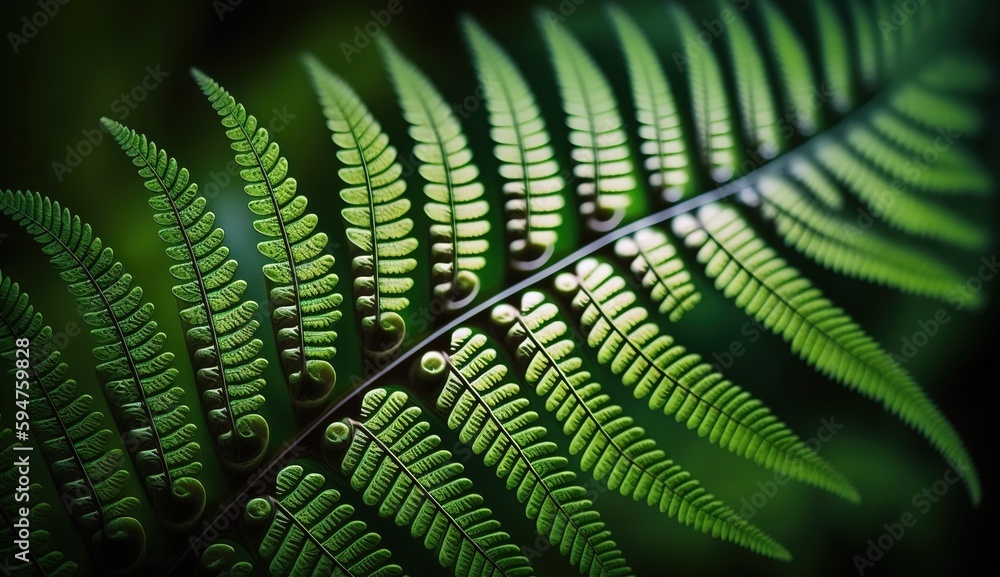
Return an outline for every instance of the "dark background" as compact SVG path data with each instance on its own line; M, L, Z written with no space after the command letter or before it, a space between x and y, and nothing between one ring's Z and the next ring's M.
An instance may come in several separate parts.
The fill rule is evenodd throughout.
M313 210L337 232L337 161L299 55L312 51L357 90L403 152L410 147L391 86L373 44L347 63L341 49L384 3L227 2L91 2L71 0L15 53L8 40L0 48L4 145L0 160L0 187L39 190L78 212L115 251L160 311L159 320L173 350L183 351L165 268L169 263L151 223L143 189L129 162L107 134L69 173L57 174L53 162L67 163L67 146L76 149L107 115L147 134L190 169L205 191L232 158L217 118L186 71L193 65L212 75L262 120L286 118L274 134ZM942 477L946 464L921 438L876 405L827 380L789 354L778 338L766 333L726 372L769 404L803 438L811 437L829 417L845 426L820 452L858 485L864 500L857 507L803 485L786 484L752 520L791 549L796 559L788 565L760 558L731 544L709 538L615 494L603 493L596 503L636 572L641 575L718 573L788 575L856 575L853 559L905 512L915 512L918 521L866 575L952 573L986 564L994 514L995 457L992 400L997 381L995 331L997 282L986 282L987 307L974 313L830 275L785 250L785 254L891 351L942 307L952 318L908 366L961 432L977 462L984 489L984 504L974 509L963 487L955 486L924 515L912 503L913 496ZM509 51L523 69L551 120L560 114L547 56L535 27L529 2L404 2L384 31L426 73L452 102L460 103L475 91L476 82L454 15L471 12ZM82 323L60 281L25 234L8 223L0 223L0 269L20 283L56 330L71 334L65 353L81 383L92 382L89 338L72 336ZM710 490L735 508L774 475L711 447L674 424L639 413L641 423ZM746 318L703 281L704 302L675 329L679 339L707 358L739 338ZM582 3L565 23L592 50L619 92L623 115L630 115L625 67L599 1ZM260 300L259 265L240 183L231 177L211 202L246 278ZM158 533L149 522L151 575L175 562L185 543ZM465 123L485 179L496 171L487 143L485 114L480 108ZM668 29L659 3L623 2L661 48L666 41L656 31ZM275 448L296 429L278 386L268 390ZM40 11L36 1L6 1L0 9L0 33L21 32L22 18ZM411 575L433 561L429 555L409 560L405 552L418 550L377 518L373 526L401 538L387 541ZM168 75L133 108L115 103L157 66ZM567 574L572 570L554 550L534 560L539 574ZM512 535L531 542L531 526L518 511L499 511ZM216 464L201 475L217 504L228 486ZM980 256L991 257L995 249L953 259L954 268L974 276ZM997 10L994 6L972 15L977 32L995 30ZM489 500L501 487L470 462L470 473ZM998 157L997 139L973 142L993 164ZM800 6L790 12L808 41L814 36ZM997 48L986 33L969 34L982 52ZM343 325L340 357L350 357L349 328ZM493 509L516 509L508 495L496 495ZM694 10L698 19L712 17L713 8L700 3ZM71 534L73 530L57 510L53 523ZM564 139L560 122L549 121L555 141ZM990 112L986 134L997 125L995 111ZM3 426L9 426L7 405L0 405ZM214 459L206 441L201 460ZM186 358L178 354L178 368L184 375ZM537 2L558 11L559 2Z

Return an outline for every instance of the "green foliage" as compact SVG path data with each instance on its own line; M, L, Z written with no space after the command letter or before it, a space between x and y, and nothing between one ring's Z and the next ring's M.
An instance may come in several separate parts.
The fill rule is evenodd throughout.
M629 289L624 278L615 274L611 265L594 259L586 259L577 264L575 274L565 272L556 279L556 289L570 299L581 331L589 347L596 350L598 363L609 365L613 373L620 376L623 386L632 387L635 398L649 398L649 408L671 416L713 443L768 468L831 491L850 500L858 501L858 494L849 481L805 445L759 401L714 370L696 354L689 353L669 335L661 334L659 324L648 321L648 313Z
M614 228L628 216L645 214L645 200L637 180L626 133L611 86L606 78L579 42L557 21L539 13L537 20L549 50L561 96L569 134L577 192L580 199L580 210L590 229L596 232L604 232Z
M351 505L339 502L340 494L332 489L324 489L325 478L317 473L306 474L302 466L285 467L277 476L274 497L252 499L247 505L245 516L249 531L259 534L257 553L267 564L268 574L275 577L338 574L360 577L392 577L402 573L398 565L387 564L390 554L385 548L378 548L380 538L376 533L367 532L365 522L353 519L354 509Z
M471 491L472 482L461 475L463 468L447 450L439 449L440 437L429 433L430 424L420 419L421 409L409 404L406 393L374 389L365 395L360 421L351 420L330 424L324 440L326 451L334 453L346 448L341 467L366 505L377 506L380 516L394 516L398 525L409 526L414 538L422 538L424 546L433 551L442 567L453 567L456 577L504 575L511 577L531 574L528 562L492 517L491 510L481 506L484 498Z
M612 5L609 12L629 67L629 74L641 141L641 150L646 157L645 167L652 172L649 177L650 186L663 191L664 200L674 201L691 196L695 190L696 181L692 168L680 114L676 107L670 85L655 51L641 30L625 11Z
M134 516L140 505L138 499L124 495L130 474L120 466L124 461L123 450L107 448L114 434L102 426L105 416L93 407L94 398L88 394L78 394L75 380L66 377L69 369L52 341L52 331L17 284L0 274L0 355L11 364L16 381L30 384L18 397L24 399L31 398L28 404L29 423L50 466L53 478L60 486L66 507L97 557L117 571L129 571L143 560L146 541L144 530ZM18 353L17 341L30 343L29 358Z
M337 158L344 165L337 173L347 186L340 191L341 198L347 206L341 210L349 243L356 254L352 260L356 306L367 353L376 356L392 353L403 343L407 325L400 314L410 303L407 294L414 284L411 274L418 265L412 254L418 246L418 240L412 236L413 222L407 215L412 203L405 197L406 181L400 178L402 167L397 161L396 149L389 144L388 137L352 89L312 57L305 60L337 148Z
M446 356L436 352L426 353L420 367L431 376L446 366L445 383L437 400L437 408L446 413L448 427L458 432L459 440L472 446L473 452L483 455L485 464L496 469L497 476L506 480L506 487L517 495L518 500L524 503L527 516L535 522L536 530L546 537L584 573L594 577L628 575L631 571L597 512L591 508L592 502L584 498L587 490L574 483L577 475L566 469L567 460L555 454L558 445L547 439L547 429L536 424L537 414L526 409L528 404L516 383L507 381L508 368L499 362L497 351L482 333L463 328L453 332L450 354Z
M153 305L143 301L143 289L132 285L132 277L114 257L112 249L102 244L89 225L55 202L36 193L6 191L0 198L0 207L40 243L82 311L86 322L93 327L90 334L95 343L94 354L98 361L96 369L123 436L123 441L156 511L166 524L180 530L190 527L201 516L206 498L205 488L195 477L203 466L197 459L200 448L193 440L198 427L188 421L189 407L180 402L185 390L172 384L178 373L173 366L174 354L162 351L167 335L157 331Z
M926 436L966 480L974 503L979 501L981 490L972 461L956 431L906 371L900 366L845 313L836 307L809 281L766 246L734 209L709 204L698 211L697 217L689 216L675 220L674 225L687 244L698 249L698 259L705 267L707 275L715 280L715 286L751 316L788 342L793 352L831 378L883 403L885 407Z
M469 16L460 21L478 80L483 114L464 115L384 32L379 39L385 74L371 76L380 91L394 86L402 117L382 129L360 93L310 55L304 60L336 150L338 184L325 179L316 185L342 217L350 265L359 358L337 358L335 325L342 316L332 244L267 130L219 84L196 69L191 72L226 129L258 235L274 342L257 338L258 308L216 221L188 171L146 137L108 119L103 120L142 177L159 235L165 244L192 375L180 375L144 294L87 223L39 193L4 191L0 208L38 242L90 323L102 400L87 381L74 382L49 329L15 282L0 275L0 356L15 362L14 376L30 384L32 436L92 559L69 561L40 522L49 509L39 483L30 487L33 555L15 574L145 571L185 537L206 575L327 575L387 577L403 573L389 555L423 547L454 575L529 575L533 570L518 543L531 528L550 541L578 572L594 577L632 574L622 552L636 544L615 539L576 474L694 529L775 559L790 560L790 551L711 493L643 428L663 417L630 414L628 394L733 454L856 503L856 487L757 400L682 345L702 299L700 274L820 373L877 401L920 432L965 478L974 504L981 499L980 482L960 436L910 375L811 280L808 260L799 272L781 254L792 249L830 271L965 308L983 306L983 294L959 290L961 262L993 241L985 206L994 201L994 179L969 141L988 124L974 100L992 90L994 73L981 59L945 44L954 8L927 3L898 34L881 34L874 23L891 11L891 2L811 0L802 10L816 25L805 29L769 0L734 10L718 1L726 38L707 43L697 19L676 3L650 23L612 5L600 40L621 45L610 62L577 39L578 25L550 12L538 12L539 38L515 49L536 56L551 77L533 87L506 50ZM0 428L0 554L13 554L14 432ZM441 441L467 443L512 495L473 492L471 476ZM201 484L198 441L211 440L229 475ZM269 360L278 362L289 394L262 395ZM378 372L337 388L335 361L348 372L357 360ZM283 403L298 427L279 449L268 428L285 431ZM190 414L184 398L198 399L207 428L200 436ZM33 363L18 367L15 339L31 340ZM388 142L406 128L412 155ZM406 392L383 388L410 368ZM499 513L515 501L522 505L528 521ZM488 238L503 228L506 247L491 247ZM543 426L544 418L561 430L565 447ZM298 453L320 445L322 463ZM498 517L525 522L504 532ZM394 539L405 532L417 541L408 548ZM419 406L430 399L435 409L425 418ZM411 176L400 156L417 161ZM488 141L493 156L475 150Z
M484 237L490 231L489 204L481 198L485 190L478 180L479 170L472 162L472 152L458 120L448 104L425 76L421 73L383 36L379 40L388 70L399 97L404 116L410 125L409 133L415 142L414 155L421 161L419 172L426 182L423 192L428 199L423 210L434 223L430 226L432 279L435 283L433 298L444 299L452 309L461 308L473 300L480 290L480 279L474 272L486 267L485 256L490 244Z
M269 439L268 423L258 412L265 401L260 392L266 384L262 376L268 362L259 356L264 342L254 337L259 324L253 317L259 308L255 301L243 299L248 283L234 279L239 263L228 258L229 248L223 244L224 230L215 226L215 214L206 211L207 200L198 191L187 170L145 137L109 119L104 119L105 126L137 167L147 189L154 195L148 201L154 212L154 221L160 226L159 235L169 246L166 254L179 263L170 268L171 275L180 282L172 291L179 304L181 318L203 410L218 453L227 465L237 470L249 469L263 458Z
M243 169L239 173L247 183L243 190L254 199L248 205L252 213L260 218L254 221L254 229L267 239L257 244L258 251L272 261L263 267L268 291L272 322L283 373L295 404L301 407L316 407L329 398L336 383L336 372L330 363L336 354L335 341L338 335L332 328L342 315L338 308L342 298L335 290L339 278L330 271L334 264L334 257L325 251L329 240L325 232L317 231L318 219L315 214L306 213L307 198L297 193L297 181L288 175L288 162L280 153L279 147L253 116L214 80L198 70L192 70L192 74L220 118L236 154L234 159Z
M600 384L593 381L580 356L574 354L574 342L567 337L567 325L562 321L560 310L539 292L529 292L523 297L520 311L509 305L501 305L495 309L492 316L495 323L507 330L507 340L516 353L527 382L535 387L536 394L545 399L545 407L564 423L563 432L571 438L569 449L572 454L580 454L580 466L583 471L592 470L593 479L605 480L608 488L647 504L695 529L739 544L759 553L781 559L790 559L790 554L782 545L735 513L732 509L712 496L686 471L669 459L630 417L603 392Z
M514 63L501 47L470 16L462 19L462 27L470 47L489 114L490 136L496 145L493 150L499 165L499 172L504 181L503 191L508 200L504 203L512 266L521 270L531 270L543 266L552 256L559 238L559 230L565 228L564 222L571 215L565 194L566 184L551 144L551 138L533 92Z

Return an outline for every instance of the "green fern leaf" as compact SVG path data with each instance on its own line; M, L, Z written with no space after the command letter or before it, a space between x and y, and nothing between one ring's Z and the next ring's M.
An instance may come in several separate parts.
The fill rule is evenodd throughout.
M11 370L19 382L28 382L29 409L32 433L39 441L53 476L65 497L63 502L99 558L121 572L130 571L142 561L146 542L143 528L134 516L139 507L138 499L123 494L130 474L119 466L125 459L120 449L107 450L113 433L102 426L104 414L93 408L93 396L77 393L76 381L66 378L68 366L60 361L61 356L52 341L52 332L18 286L0 273L0 355L16 366L25 357L16 355L16 340L24 339L30 343L30 360L26 369Z
M404 116L410 125L409 133L416 143L414 153L421 162L419 171L425 180L424 193L428 199L423 209L432 222L430 232L434 297L446 301L451 309L459 309L472 302L480 288L480 278L473 272L485 268L489 242L484 237L490 231L489 204L483 199L484 187L478 180L479 170L472 162L472 153L460 123L451 108L427 78L400 53L386 37L381 36L379 42L402 107Z
M185 336L207 424L214 437L217 451L227 465L236 470L247 470L260 461L267 449L269 437L268 423L259 413L265 399L260 393L266 383L261 376L269 363L259 356L264 343L255 337L259 324L253 317L259 308L255 301L243 299L248 283L234 279L238 266L236 260L228 259L229 249L223 243L224 231L215 226L215 214L205 210L207 201L198 191L187 170L147 138L106 117L102 122L138 168L146 188L152 193L149 203L154 211L154 221L162 227L158 234L168 245L167 254L178 263L170 268L171 275L179 281L172 291L180 306L180 316L185 328Z
M328 461L332 460L332 455L346 448L341 467L354 489L361 492L366 505L376 506L383 517L394 516L397 525L410 527L411 535L433 551L441 567L452 568L456 577L477 576L501 576L514 577L531 574L531 568L488 509L481 506L484 498L470 491L473 482L461 476L463 468L447 450L438 449L440 438L429 433L430 424L420 420L421 409L408 404L407 394L400 392L390 393L383 389L375 389L365 394L360 422L352 419L331 424L326 430L325 445Z
M492 321L506 332L507 340L522 368L526 380L544 400L546 409L563 422L563 431L570 439L570 454L579 454L581 471L591 470L594 480L604 480L608 488L658 509L683 525L748 548L760 554L786 560L792 558L785 548L710 494L686 471L669 459L630 417L603 392L600 384L592 381L582 359L574 353L574 343L567 335L568 326L561 320L560 310L540 293L532 291L522 297L520 311L509 305L499 305L492 313Z
M201 566L216 577L264 577L247 558L247 554L240 545L227 542L217 542L205 548L200 557Z
M626 387L634 387L633 394L638 399L649 397L649 408L671 416L713 443L762 466L830 491L851 501L860 499L849 481L801 441L759 401L714 370L696 354L688 353L669 336L661 333L658 323L648 322L647 310L636 302L636 295L628 289L625 279L615 274L611 265L589 258L577 264L575 273L562 273L556 280L556 289L572 300L572 305L588 346L596 350L598 362L609 366Z
M779 84L783 87L786 117L802 135L812 135L822 127L820 110L825 99L823 95L814 92L818 86L809 59L809 54L799 36L783 12L769 0L759 0L760 13L764 24L764 35L768 38L772 56L775 63L780 80Z
M786 150L786 140L791 134L783 134L784 127L789 126L784 118L779 118L780 111L777 107L767 70L765 58L759 43L747 21L741 13L734 11L726 33L738 102L742 118L743 129L748 142L753 143L758 153L765 159L769 159ZM721 10L726 8L726 0L716 0L716 6Z
M591 502L583 497L587 490L573 483L577 476L566 468L567 460L554 454L558 446L547 438L547 429L536 424L537 414L527 409L528 403L515 382L506 381L508 368L497 360L498 352L484 334L461 327L452 333L450 354L446 356L437 352L425 353L420 366L426 375L441 375L445 382L437 401L437 408L447 415L447 425L477 454L481 454L486 465L496 469L497 476L506 480L506 486L524 504L527 516L534 521L538 533L546 536L583 573L593 577L631 575L631 570Z
M609 14L626 58L639 128L638 133L641 143L641 150L646 157L645 167L650 172L649 183L658 190L662 190L664 199L673 202L691 196L695 191L696 182L691 163L680 115L677 110L669 83L661 64L653 48L637 24L619 7L612 5L609 9Z
M667 8L669 18L674 24L684 47L683 57L675 57L676 64L684 70L688 79L693 119L702 159L710 169L711 177L717 182L723 182L736 175L740 162L741 156L732 127L730 108L722 74L718 60L714 53L700 44L698 40L699 30L690 15L681 5L672 3Z
M162 351L166 338L153 319L153 305L142 300L142 288L132 285L132 277L94 234L90 226L55 202L36 193L6 191L0 199L3 211L27 230L43 248L82 310L96 344L94 354L99 362L96 369L121 430L126 448L130 453L154 508L167 525L181 530L195 523L203 511L206 498L205 488L195 477L203 466L196 459L200 448L194 440L198 427L188 421L189 407L179 402L185 392L178 386L171 386L177 374L171 353Z
M413 221L407 216L411 201L404 196L406 182L400 176L403 169L397 160L396 149L389 144L388 137L352 89L341 79L330 72L315 58L308 57L306 63L334 141L338 147L337 158L344 165L337 173L348 186L339 193L346 206L341 212L345 221L347 238L356 255L352 261L356 302L367 353L376 356L389 354L398 348L405 337L406 325L400 313L409 306L408 292L414 284L411 274L418 264L412 255L419 243L412 235Z
M868 90L875 89L881 80L878 65L877 33L874 24L876 20L867 5L861 0L848 0L847 5L849 10L851 26L855 42L854 49L857 58L855 64L863 87Z
M887 224L915 236L928 238L964 248L977 249L987 245L988 234L945 205L908 192L898 182L894 183L876 168L867 163L853 148L842 142L824 141L815 155L831 173L862 200L870 213L885 220Z
M239 173L247 184L243 189L253 200L248 205L252 213L260 217L254 221L254 228L267 239L257 244L258 251L273 262L264 265L263 269L268 291L272 322L283 373L290 389L293 402L299 407L314 407L322 404L330 397L336 383L336 372L330 363L336 354L334 325L340 318L341 294L334 292L339 278L330 271L334 264L334 256L325 252L329 240L325 233L316 231L318 220L315 214L306 214L307 198L297 193L297 181L288 176L288 164L275 142L271 142L267 130L218 83L194 68L191 73L221 119L238 164L244 168Z
M470 17L463 17L462 26L473 56L489 115L490 135L495 145L493 152L500 164L499 173L504 182L506 224L513 267L519 270L533 270L545 264L555 252L560 239L559 232L568 218L568 205L564 196L566 184L553 151L549 134L533 93L514 63L499 45Z
M810 282L789 266L762 242L734 210L714 204L701 209L696 218L688 216L674 220L675 231L686 238L687 244L698 249L698 261L705 264L707 274L715 280L715 285L749 314L788 342L795 353L829 377L883 403L887 409L924 434L965 479L974 503L980 500L980 485L971 459L957 433L909 374L893 361L887 353L841 310L836 308Z
M811 0L814 17L814 24L817 31L821 62L823 85L829 92L831 105L837 111L842 113L850 110L855 104L855 93L853 73L854 69L849 48L849 37L840 16L834 6L827 0Z
M351 505L339 502L340 494L332 489L323 489L326 479L318 473L306 474L302 466L294 465L282 469L277 476L275 497L253 499L246 505L247 530L259 535L256 548L259 555L267 564L268 575L275 577L307 575L339 575L359 577L390 577L402 574L398 565L387 564L390 554L385 548L377 548L381 537L368 531L365 522L353 519L354 509Z
M629 263L629 270L648 292L652 300L658 304L660 314L667 316L672 321L677 321L687 312L693 309L701 300L701 295L697 290L675 246L669 237L656 228L651 227L639 231L633 236L620 239L615 245L614 249L617 256Z
M810 185L789 176L761 177L756 186L762 202L761 213L774 221L778 234L788 243L821 265L842 274L897 288L903 291L941 299L956 298L954 287L965 281L956 271L934 257L895 240L877 230L862 230L845 217L812 200ZM958 295L964 302L964 306L980 306L982 298L978 293Z
M576 188L581 201L580 210L591 230L601 232L613 229L625 219L644 214L646 209L644 192L638 183L623 122L609 82L579 42L555 20L539 12L537 19L549 50L562 100L571 147L571 155L575 163L574 174L578 181Z

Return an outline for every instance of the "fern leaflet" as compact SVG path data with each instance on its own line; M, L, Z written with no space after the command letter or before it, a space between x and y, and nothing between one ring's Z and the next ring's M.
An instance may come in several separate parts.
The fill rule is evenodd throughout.
M383 517L394 516L398 526L409 526L414 538L422 539L425 547L434 551L441 567L453 567L456 577L477 576L503 576L514 577L531 574L531 568L488 509L481 506L484 498L470 491L473 482L461 475L463 468L447 450L437 449L441 438L428 433L429 423L420 420L420 409L408 404L407 395L401 392L390 393L383 389L375 389L364 396L361 422L352 419L331 424L327 429L325 441L328 461L338 451L346 448L341 467L355 490L362 492L362 499L367 505L376 506Z
M243 299L248 283L234 278L239 264L228 257L229 249L223 244L224 230L215 226L215 213L205 211L207 200L198 191L187 170L145 137L108 118L102 122L138 168L146 188L152 193L149 203L154 212L154 221L162 227L158 235L168 244L167 255L178 263L170 268L171 275L180 282L171 290L181 306L180 317L185 326L185 336L207 424L214 437L217 451L227 465L237 470L246 470L260 461L267 449L269 437L268 423L259 413L265 399L260 393L266 383L261 376L269 363L259 356L264 343L255 337L259 323L253 317L259 308L255 301Z
M686 237L687 244L698 249L698 258L717 287L740 307L790 344L791 350L829 377L883 403L886 408L925 435L965 479L974 503L980 499L980 485L972 461L957 433L909 374L894 362L885 351L841 310L835 307L810 282L789 266L758 239L747 223L732 209L713 204L700 209L697 218L689 216L674 221L677 234Z
M444 367L444 386L437 400L437 408L446 413L448 427L457 431L461 441L472 446L474 452L482 455L486 465L496 469L498 477L506 479L506 486L525 504L527 516L535 522L537 531L548 538L584 574L607 577L631 574L631 570L591 502L583 497L587 490L574 483L577 475L566 469L567 460L554 454L557 445L546 439L548 430L536 424L537 414L527 409L528 402L515 382L505 382L508 368L497 360L498 354L484 334L461 327L452 334L451 351L448 357L436 352L426 353L420 364L425 373L434 374Z
M505 203L506 227L510 237L509 248L513 258L511 265L520 270L533 270L545 264L555 252L568 210L564 196L566 184L553 151L549 134L533 93L514 63L498 44L469 16L462 19L462 26L474 59L480 85L483 89L491 127L490 135L495 145L493 152L500 164L499 173L504 181L503 192L508 199Z
M15 365L26 364L28 368L15 370L18 381L32 384L29 404L32 432L36 436L49 464L54 479L60 486L67 509L99 557L124 573L142 562L146 541L143 528L134 516L139 507L138 499L124 494L129 473L120 467L124 457L120 449L107 450L114 433L101 426L105 416L93 407L93 396L77 393L76 381L66 378L68 366L60 361L61 356L52 341L52 331L16 284L0 274L0 355ZM25 359L16 355L15 341L23 338L30 343L30 362L22 363Z
M341 199L348 205L340 211L346 224L346 236L356 254L352 261L356 302L367 353L377 356L389 354L401 345L405 337L406 325L400 313L410 304L406 294L414 284L411 274L418 264L412 255L419 243L412 235L413 221L407 216L411 201L404 197L406 182L401 178L402 168L397 159L396 149L390 145L388 137L352 89L341 79L330 72L316 59L310 57L305 61L337 148L337 158L344 166L337 173L348 186L340 191Z
M243 190L252 198L247 207L260 218L254 221L254 228L267 239L256 245L261 254L273 261L262 267L268 290L272 322L283 373L290 389L293 402L300 407L312 407L323 404L330 396L336 383L336 373L330 362L336 354L335 341L338 334L331 329L340 318L341 294L334 292L339 278L330 271L334 264L334 256L325 252L328 242L327 234L315 231L319 220L315 214L306 214L307 198L297 193L297 181L288 176L288 163L264 127L218 83L197 69L191 73L220 117L241 170L240 175L247 183Z
M688 353L669 336L661 334L658 324L649 321L646 309L636 303L636 295L628 289L625 279L615 274L611 265L588 257L576 265L576 273L562 273L556 280L556 289L569 297L588 346L596 350L598 362L608 365L626 387L634 387L633 393L636 398L649 398L649 408L671 416L714 444L765 467L830 491L851 501L857 501L859 497L849 481L801 441L759 401L714 370L696 354Z
M419 171L426 181L424 192L428 199L423 210L434 223L430 228L432 267L432 281L436 283L433 297L445 300L453 310L461 308L475 299L480 287L480 278L473 272L486 267L486 253L490 245L484 237L490 230L489 205L482 197L485 189L478 180L479 170L472 162L472 153L461 126L453 111L427 78L396 49L383 35L379 41L406 119L410 125L409 133L416 142L414 154L422 162Z
M189 406L179 403L184 393L181 387L172 385L178 371L172 367L174 354L162 351L166 338L153 319L154 306L142 300L143 289L132 285L132 277L114 255L79 217L38 193L6 191L0 198L3 211L27 230L43 248L82 310L87 323L93 326L91 335L96 344L94 354L99 362L96 369L115 414L127 448L155 509L165 523L179 530L194 524L203 511L206 497L205 489L195 477L203 466L196 460L200 447L193 440L197 430L196 424L188 422Z
M591 375L585 368L581 357L574 354L574 343L567 336L567 326L560 318L560 310L540 293L532 291L522 297L520 311L509 305L499 305L492 313L493 322L506 331L507 340L522 368L526 380L545 401L545 407L563 422L563 433L570 437L570 453L579 454L581 471L591 470L594 480L604 480L609 488L638 501L642 500L686 526L738 544L760 554L786 560L792 558L784 547L706 491L689 473L669 459L630 417L603 392L600 383L590 381Z

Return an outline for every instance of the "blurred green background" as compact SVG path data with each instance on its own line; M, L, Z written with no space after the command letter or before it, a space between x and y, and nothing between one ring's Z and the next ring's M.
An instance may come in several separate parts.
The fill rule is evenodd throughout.
M338 218L338 162L299 56L313 52L357 90L405 157L411 145L374 43L346 60L343 49L387 2L93 2L70 0L24 43L12 38L40 8L35 1L5 1L0 9L0 28L8 40L0 49L4 145L0 160L0 187L41 191L80 214L115 251L155 305L184 379L188 367L166 270L170 263L155 232L140 181L118 146L97 128L100 116L108 116L148 135L190 170L208 196L253 297L264 303L251 219L221 126L187 72L193 65L212 75L268 127L290 162L291 172L330 235L342 280L347 277ZM766 402L804 438L810 438L829 420L844 425L820 451L856 483L864 498L858 507L802 485L782 485L751 520L789 547L796 559L788 565L760 558L735 546L697 533L616 494L598 491L595 502L638 575L674 574L823 575L857 574L853 560L907 511L919 520L866 575L956 573L988 562L988 523L994 518L995 438L988 399L998 381L995 335L999 282L986 282L988 308L974 313L835 276L785 251L786 255L892 352L942 307L952 318L908 366L957 426L977 460L985 491L984 504L973 509L963 488L955 486L925 513L912 499L944 475L945 463L923 440L876 405L827 380L789 354L784 344L768 332L753 339L741 312L702 281L704 302L675 328L677 338L708 359L738 340L747 350L726 373ZM574 7L565 24L584 40L617 88L624 115L630 115L626 73L600 2L403 2L383 32L432 78L448 100L460 104L475 93L476 81L454 17L463 11L473 14L510 51L537 92L556 142L565 141L551 70L530 7ZM79 383L95 388L89 339L61 282L25 233L5 221L0 222L0 270L20 282L57 333L67 334L64 353ZM617 395L668 453L735 509L749 502L774 475L710 446L671 421L656 417L625 395ZM498 482L473 459L469 471L516 539L531 544L533 529ZM181 562L175 573L184 575L194 558L180 556L186 541L159 532L150 521L149 575ZM494 159L489 152L486 118L480 106L464 122L490 194L497 198ZM267 394L274 449L295 432L295 421L272 366ZM669 29L660 3L623 2L660 47L669 46ZM211 514L237 481L227 481L205 440L202 451ZM340 326L338 373L343 387L361 370L349 317ZM983 3L970 38L979 52L995 52L996 3ZM433 561L429 555L407 559L404 552L420 550L389 523L375 519L406 568L416 575ZM560 575L571 572L556 550L547 550L534 559L539 574ZM781 2L808 41L814 38L808 11L797 3ZM951 259L955 269L975 276L980 257L993 257L993 251ZM1000 156L996 136L972 142L994 166ZM714 17L711 5L689 2L699 20ZM2 425L10 426L9 394L0 399ZM994 134L998 119L993 109L985 135ZM69 525L58 510L52 522ZM269 328L257 335L271 343ZM149 71L163 71L155 82Z

